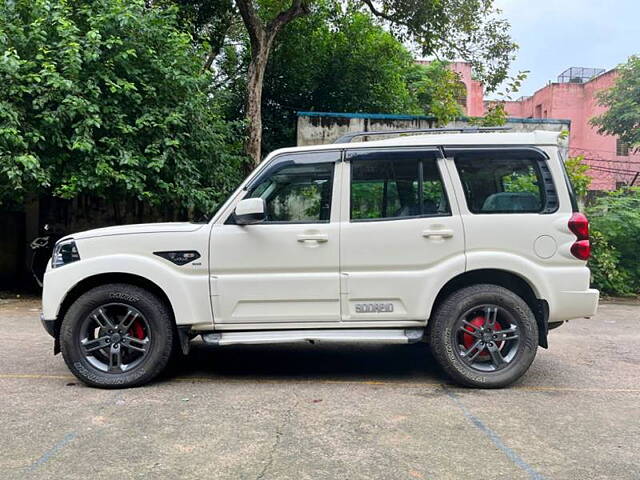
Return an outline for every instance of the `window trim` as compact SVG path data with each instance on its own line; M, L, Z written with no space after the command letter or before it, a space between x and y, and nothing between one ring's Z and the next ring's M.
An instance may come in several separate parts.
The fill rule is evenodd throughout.
M343 149L329 149L325 150L311 150L307 151L282 153L275 156L248 182L243 186L243 190L247 192L269 175L282 164L299 165L307 164L336 163L343 161ZM317 154L327 154L327 158L332 154L337 154L332 158L328 158L321 160L312 161L307 157Z
M477 146L465 145L463 146L447 146L443 147L443 153L447 158L451 158L463 192L465 205L468 212L473 215L492 215L496 214L525 215L546 215L556 213L559 209L559 198L557 189L548 164L549 156L545 151L535 146L509 145L502 145L498 146L490 145ZM499 152L504 155L514 151L524 153L529 152L534 155L530 157L542 183L540 190L541 194L541 206L540 210L536 212L530 211L525 212L503 211L480 212L474 211L470 208L465 187L456 162L456 155L460 153L470 153Z
M346 150L345 160L345 165L348 165L349 172L348 181L349 190L348 195L349 206L348 211L349 223L360 223L377 222L396 221L427 218L432 218L451 217L453 214L450 193L447 189L444 179L445 172L441 167L441 161L445 159L439 146L425 146L423 147L376 147L352 149ZM439 174L443 192L447 200L448 212L443 213L388 217L366 219L351 219L352 213L353 159L365 162L371 162L381 160L389 160L393 154L399 155L408 155L412 153L434 153L433 159ZM405 158L406 161L418 160L419 182L419 191L423 191L424 180L423 177L423 161L426 159L421 157L416 158ZM419 197L421 212L424 200L423 194ZM356 159L365 155L370 155L374 158L360 159Z
M336 165L342 161L342 150L329 150L326 152L338 152L338 158L334 160L308 161L302 161L298 162L285 158L277 160L279 156L286 157L292 155L301 155L311 153L323 153L326 151L314 151L280 155L271 162L243 188L245 194L238 201L248 198L249 192L270 175L288 166L325 164L331 164L330 185L331 191L329 197L329 217L327 220L309 221L270 221L266 220L253 225L319 225L331 223L331 216L334 207L333 200L335 189ZM237 225L235 221L235 205L223 223L225 225ZM261 180L256 182L257 179Z

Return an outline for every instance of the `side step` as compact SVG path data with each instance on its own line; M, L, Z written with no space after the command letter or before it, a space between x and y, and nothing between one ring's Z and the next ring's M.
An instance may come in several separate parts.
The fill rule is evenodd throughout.
M416 343L423 339L424 328L411 328L409 329L343 329L321 330L282 330L262 331L218 332L202 333L202 338L205 343L213 345L258 344L301 343L307 342L312 344L317 342L330 343L346 342L351 343L376 343L399 344Z

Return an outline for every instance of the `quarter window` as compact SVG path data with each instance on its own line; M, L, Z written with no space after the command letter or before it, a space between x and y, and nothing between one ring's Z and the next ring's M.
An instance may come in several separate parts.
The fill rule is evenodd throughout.
M468 207L472 213L488 214L493 213L541 213L545 207L545 200L544 183L537 159L526 158L519 154L511 156L507 153L493 156L490 152L485 154L479 152L471 155L460 155L455 158L455 163L462 182Z
M330 216L334 163L309 163L307 164L288 164L270 174L253 187L246 198L261 198L265 200L267 212L265 223L324 223L329 222Z
M374 156L364 155L362 159L354 158L351 162L351 220L360 221L382 219L392 219L427 216L450 215L449 206L435 158L421 158L420 152L413 152L409 155L405 154L400 156L391 154L378 153Z

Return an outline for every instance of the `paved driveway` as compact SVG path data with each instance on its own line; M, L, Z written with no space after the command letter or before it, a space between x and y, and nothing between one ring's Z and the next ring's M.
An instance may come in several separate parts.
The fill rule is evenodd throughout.
M640 479L640 306L603 305L596 319L574 321L550 334L551 350L541 350L527 375L512 388L496 391L469 390L453 387L434 364L425 345L324 346L320 345L210 347L197 343L188 359L148 387L110 392L85 387L69 374L60 356L51 356L52 342L39 325L37 300L2 300L0 310L0 478L94 478L355 479L363 478L406 479L459 478Z

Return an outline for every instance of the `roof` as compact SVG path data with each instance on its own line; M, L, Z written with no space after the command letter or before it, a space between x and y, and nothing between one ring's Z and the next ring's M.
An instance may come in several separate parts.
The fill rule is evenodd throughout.
M473 146L510 145L543 146L557 146L560 133L556 132L536 130L532 132L522 132L512 133L496 132L474 133L455 133L411 135L367 142L355 142L344 144L331 144L284 148L273 152L266 158L268 159L277 154L309 151L384 147L397 146L408 147L431 146L460 146L469 145Z

